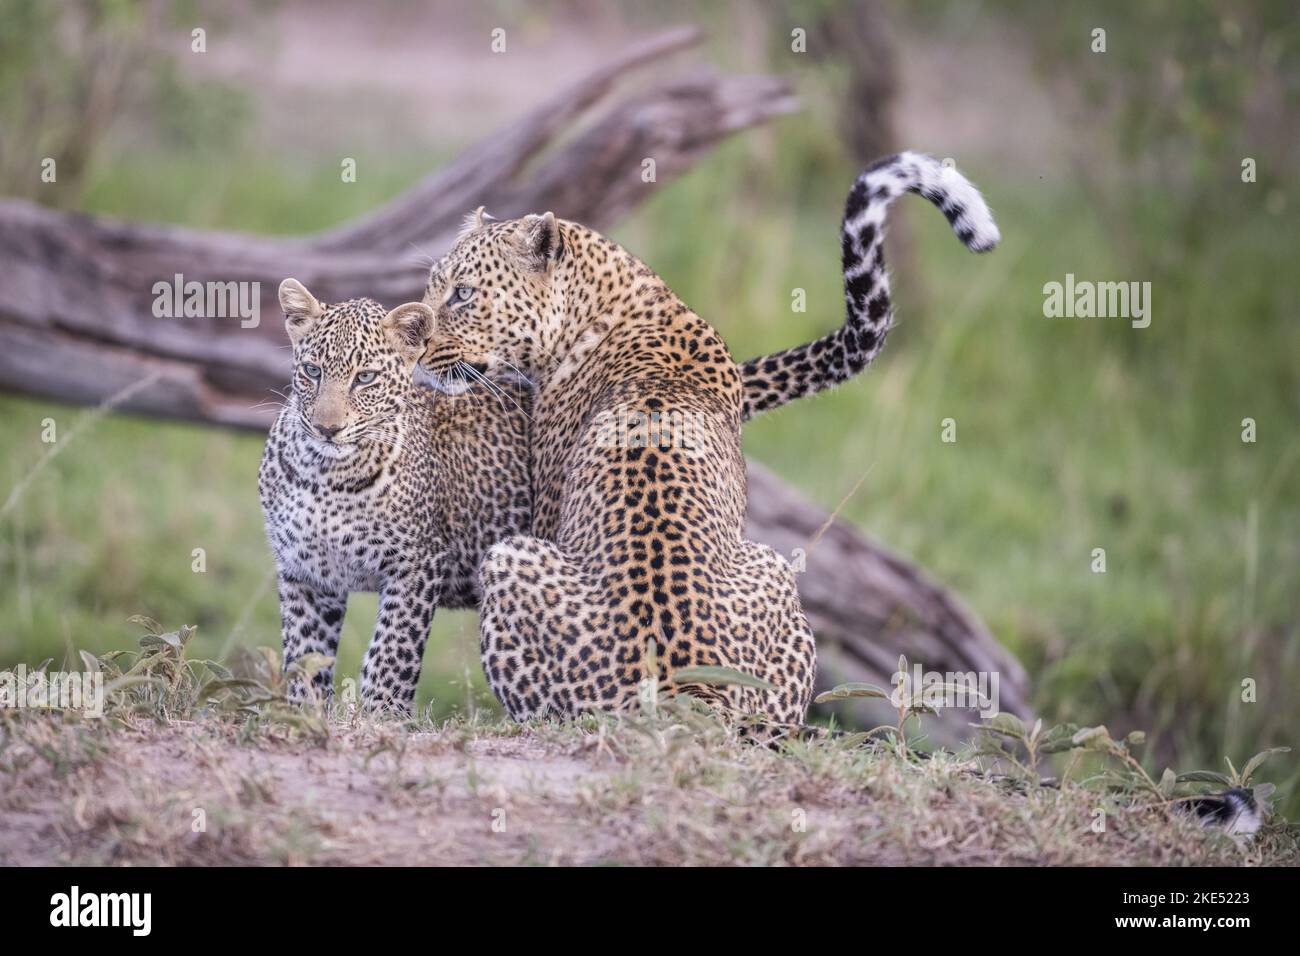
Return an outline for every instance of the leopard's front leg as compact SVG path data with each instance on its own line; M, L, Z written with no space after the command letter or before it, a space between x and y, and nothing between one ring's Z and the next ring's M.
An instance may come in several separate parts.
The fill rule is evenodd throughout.
M429 561L407 565L390 576L381 589L376 629L363 664L361 678L363 706L405 714L411 711L421 670L422 658L441 587L444 573L440 556Z
M286 672L295 661L310 653L318 653L333 658L337 652L348 597L347 592L329 592L304 581L287 577L282 573L279 577L279 591L282 625L283 663ZM312 684L318 697L325 699L332 693L333 663L314 673ZM306 683L300 678L290 678L287 694L291 700L304 700L307 696Z

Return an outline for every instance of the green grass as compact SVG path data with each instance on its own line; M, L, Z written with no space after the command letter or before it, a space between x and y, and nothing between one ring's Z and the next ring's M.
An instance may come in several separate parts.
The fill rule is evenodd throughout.
M760 419L746 430L746 450L831 508L867 473L842 515L954 586L1032 670L1036 703L1049 718L1148 730L1152 763L1219 768L1267 746L1296 743L1300 602L1300 434L1297 430L1300 279L1291 263L1295 224L1263 213L1236 216L1203 248L1186 249L1160 225L1158 193L1141 212L1110 221L1083 196L999 178L997 169L966 169L987 192L1006 240L987 258L965 253L935 211L912 197L899 204L912 241L910 269L895 285L900 323L879 363L859 382ZM51 462L0 527L0 666L62 656L72 646L101 652L133 645L132 613L200 625L198 649L209 656L234 643L276 644L277 609L256 494L259 438L116 416L97 423ZM838 325L841 311L836 225L840 203L854 171L842 157L786 144L826 141L827 132L794 119L775 132L783 149L760 160L745 142L731 144L649 203L614 233L722 331L739 358L788 345ZM221 168L154 152L149 160L128 153L104 167L85 195L90 210L224 228L290 233L324 227L385 200L427 167L418 157L374 157L359 183L344 186L332 161L265 159ZM1080 278L1153 281L1152 328L1134 331L1122 320L1043 318L1041 287L1071 271ZM439 613L419 696L444 715L483 695L472 615ZM82 411L28 399L0 398L0 483L14 485L41 456L41 420L52 415L64 435ZM355 673L372 621L374 598L357 597L348 610L339 673ZM1298 809L1295 760L1269 768L1291 813ZM1258 443L1241 443L1241 418L1258 421ZM940 421L957 420L957 443L940 442ZM794 287L807 290L807 314L789 309ZM1107 573L1091 573L1091 551L1106 549ZM1241 681L1257 681L1257 703L1241 703ZM190 570L195 547L207 549L207 572Z
M272 156L256 152L234 161L214 164L208 155L185 152L152 151L133 155L102 170L87 183L80 208L125 218L174 222L197 227L270 234L299 234L324 229L370 211L387 201L453 154L434 151L415 154L366 153L353 149L347 153L358 162L355 182L343 182L338 162L328 162L315 155Z

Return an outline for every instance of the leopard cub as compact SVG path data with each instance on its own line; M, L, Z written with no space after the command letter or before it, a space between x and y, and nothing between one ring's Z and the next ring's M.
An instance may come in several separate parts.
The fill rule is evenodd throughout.
M258 479L267 532L277 563L285 667L311 652L336 655L349 591L377 591L381 595L376 627L361 671L363 705L409 712L434 609L478 604L477 566L485 549L499 539L528 530L532 505L527 471L527 417L505 402L507 385L493 387L500 401L482 401L483 395L438 396L411 384L412 370L433 327L428 306L411 303L386 312L377 302L361 298L329 306L320 303L293 278L280 285L280 298L293 348L294 376L286 404L270 432ZM312 681L323 697L333 686L332 666L317 672ZM307 693L302 681L291 681L290 694L300 700ZM511 390L509 401L525 404L529 397Z

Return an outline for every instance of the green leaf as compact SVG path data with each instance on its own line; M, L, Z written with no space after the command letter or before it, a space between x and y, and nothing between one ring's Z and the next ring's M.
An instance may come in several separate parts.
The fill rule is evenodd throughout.
M1276 786L1271 783L1264 783L1251 788L1252 794L1260 804L1264 804L1268 802L1276 791Z
M730 667L704 665L677 669L670 677L675 684L694 683L710 685L737 685L765 689L773 689L773 685L758 677Z
M1063 752L1075 749L1073 738L1079 729L1077 725L1069 723L1052 726L1046 733L1037 748L1038 752L1044 754L1051 754Z
M261 655L263 661L269 670L274 673L278 673L281 669L281 656L278 649L264 645L257 648Z
M1238 772L1229 757L1225 755L1225 761L1229 769L1231 778L1234 780L1240 779Z
M975 725L981 729L1014 739L1023 740L1026 736L1026 729L1022 721L1013 714L1003 712L995 715L981 724Z
M1289 753L1291 748L1284 746L1268 749L1256 754L1247 762L1242 771L1241 778L1244 785L1248 785L1251 778L1256 770L1273 755L1278 754Z
M162 634L162 630L161 626L157 621L150 617L142 615L134 615L128 618L128 623L132 623L140 626L144 628L151 634L157 636Z
M235 678L231 679L216 679L208 682L197 692L196 703L201 703L224 690L249 689L265 689L260 683L254 680L243 678Z
M1037 752L1044 755L1050 755L1077 749L1069 738L1060 740L1045 741L1037 747Z
M168 646L179 651L184 645L179 632L169 632L167 633L150 633L142 637L139 642L141 648Z
M1224 774L1211 771L1199 770L1182 773L1177 776L1178 782L1203 782L1219 784L1225 787L1231 787L1233 783L1232 779Z
M886 699L890 698L890 693L876 685L866 683L853 682L839 685L828 691L824 692L815 698L814 703L820 703L851 698L875 698Z
M1158 788L1161 795L1167 798L1172 796L1178 781L1177 776L1172 769L1166 768L1161 777Z
M154 685L160 688L166 688L165 681L154 677L139 675L128 675L109 682L104 689L105 699L119 691L135 686Z
M1146 737L1145 732L1140 730L1134 730L1127 735L1126 742L1131 746L1139 746L1145 743Z
M140 654L129 670L122 676L129 677L147 672L159 660L159 652L155 652L148 654Z
M334 657L316 652L312 652L301 656L291 664L291 670L300 675L307 681L311 681L320 671L334 663Z
M1096 727L1084 728L1075 733L1071 741L1073 745L1095 750L1109 750L1114 743L1107 728L1102 724Z
M976 738L974 751L977 755L994 756L1006 756L1008 752L1004 749L1001 737L989 733L980 735Z
M228 679L234 676L230 669L224 665L216 661L204 659L192 662L201 664L218 677L224 679Z
M926 684L922 687L913 689L914 697L918 698L933 695L942 692L955 698L960 697L969 703L972 699L982 707L988 706L991 702L974 687L964 684L940 682Z

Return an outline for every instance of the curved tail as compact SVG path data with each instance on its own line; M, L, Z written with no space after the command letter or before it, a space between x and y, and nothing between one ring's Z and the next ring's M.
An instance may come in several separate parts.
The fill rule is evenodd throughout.
M991 251L1001 236L988 208L978 190L953 167L925 154L905 152L879 160L860 174L848 196L841 228L841 243L847 319L839 329L807 344L745 362L741 368L744 382L743 419L837 385L862 371L879 353L892 323L892 303L883 252L884 228L887 209L904 191L919 194L940 209L961 241L973 252Z

